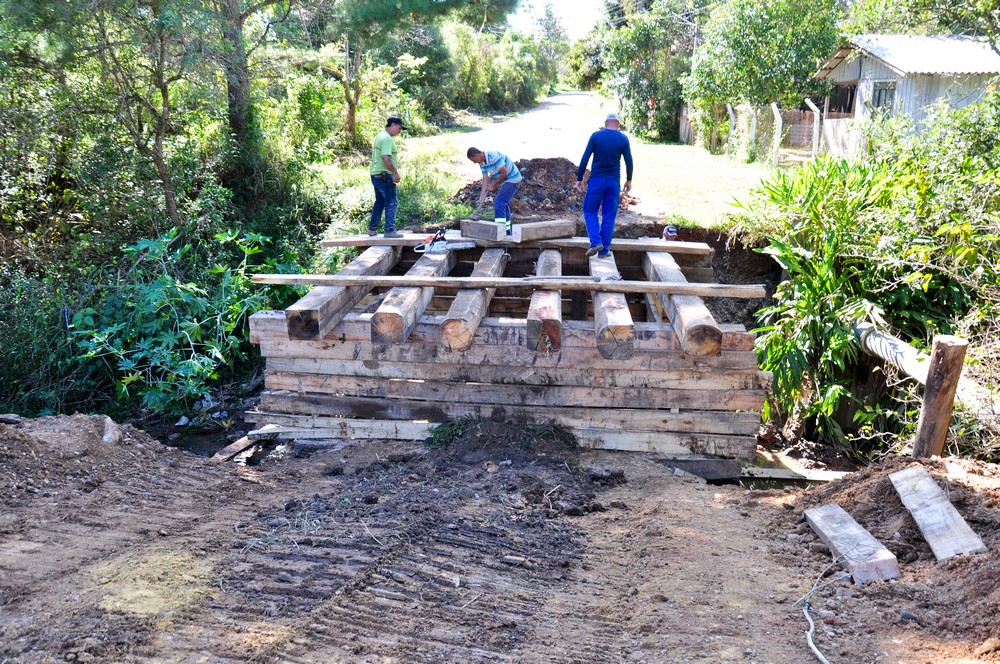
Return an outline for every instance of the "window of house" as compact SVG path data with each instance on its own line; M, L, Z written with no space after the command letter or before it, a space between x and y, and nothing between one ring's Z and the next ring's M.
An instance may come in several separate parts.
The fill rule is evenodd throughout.
M873 88L871 103L873 109L878 109L885 113L891 113L894 104L894 100L896 83L892 81L890 82L875 82Z
M854 112L854 100L857 87L857 83L839 83L834 84L832 93L829 98L828 111L831 113L846 114Z

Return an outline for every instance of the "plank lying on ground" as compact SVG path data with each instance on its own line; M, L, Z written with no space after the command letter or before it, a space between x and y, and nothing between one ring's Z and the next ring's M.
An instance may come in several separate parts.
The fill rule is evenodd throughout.
M740 477L742 466L740 459L729 459L706 455L688 454L690 455L662 455L656 460L660 463L691 474L706 480L733 479Z
M482 319L473 344L497 346L526 346L526 324L524 319L504 317L491 317ZM672 325L663 323L641 323L635 323L636 351L653 351L680 350ZM270 336L287 340L286 323L283 311L262 311L251 315L250 320L251 341L258 344L262 337ZM334 328L324 341L370 341L370 313L353 313L345 316L340 325ZM586 321L565 320L563 324L562 348L578 346L595 346L593 323ZM753 351L755 336L739 324L722 324L723 338L723 350ZM410 341L431 344L440 344L440 327L444 316L423 316L411 334Z
M749 466L744 468L743 476L749 478L772 479L798 481L827 482L842 478L851 473L844 471L834 471L806 468L796 459L783 454L763 450L758 452L758 456L766 460L773 467L763 467Z
M473 345L469 350L458 352L449 351L441 345L412 342L401 345L382 345L359 341L292 341L262 336L259 340L261 355L267 358L337 360L373 360L377 361L539 367L610 369L642 371L709 371L730 370L751 373L757 369L757 355L751 351L723 351L714 356L700 357L687 354L679 350L638 352L628 360L610 360L603 358L595 346L567 346L556 352L540 355L522 346Z
M250 411L244 416L251 422L267 422L275 437L287 439L334 438L361 439L415 440L422 440L430 436L430 427L437 426L437 423L364 419L344 419L328 417L319 418L308 415L282 415Z
M728 457L743 459L752 456L756 448L756 439L752 436L731 436L716 434L620 431L585 429L572 429L579 445L586 448L646 452L653 452L661 454L683 454L690 453Z
M916 465L890 474L889 478L905 506L910 513L938 561L944 560L962 554L980 553L987 551L981 539L971 528L927 471L922 466Z
M355 305L363 299L370 289L364 286L352 286L350 287L322 287L314 289L285 310L288 326L288 335L290 339L319 339L326 335ZM367 249L359 256L339 271L340 274L361 275L383 275L388 273L399 259L400 251L397 247L375 246Z
M805 510L804 514L807 522L830 550L835 560L843 564L856 583L863 584L873 581L893 579L901 576L896 557L837 504L832 503Z
M517 244L546 239L571 237L575 235L576 229L576 222L572 220L555 220L551 221L533 222L512 225L512 240Z
M701 242L667 241L658 238L642 238L638 239L615 239L612 244L612 250L637 252L652 251L666 251L674 254L712 257L714 251L708 244ZM380 236L354 235L343 236L322 241L322 245L331 247L354 246L392 246L411 247L424 241L428 237L426 233L403 232L401 238L388 239ZM589 246L589 239L585 237L540 240L530 245L534 247L560 249L577 249L584 252ZM445 240L455 242L472 239L462 235L460 231L448 230L445 235ZM510 240L499 241L499 245L520 246ZM477 244L481 243L486 246L492 241L475 238Z
M477 328L487 312L496 289L464 289L458 291L441 325L441 345L451 351L463 351L468 349L473 342ZM484 250L472 273L473 277L493 277L502 275L507 262L508 255L503 249L496 248Z
M626 359L632 357L635 351L635 333L634 324L625 296L621 293L604 293L594 292L592 296L594 307L594 321L597 346L603 358L612 359ZM593 256L590 261L590 274L596 278L604 280L617 278L618 273L613 254L609 253L605 257Z
M373 343L402 344L406 341L435 293L433 287L396 287L391 290L371 318L371 338ZM425 253L407 273L407 277L422 278L432 278L449 273L454 266L456 258L453 251L436 254Z
M462 403L503 404L538 406L570 406L604 408L630 408L640 403L651 409L738 410L759 410L764 402L766 390L685 390L650 388L603 388L595 387L520 385L356 377L269 371L265 372L265 388L349 396L399 398Z
M461 234L461 238L466 240L473 239L489 240L496 242L506 239L506 224L499 224L494 221L463 220L460 222ZM456 241L447 232L445 237L450 241Z
M659 294L658 298L665 314L675 329L682 348L687 352L697 355L713 355L721 349L722 333L715 319L709 311L700 297L687 295L665 295ZM644 254L643 265L647 276L650 280L674 283L687 283L687 279L671 256L665 252Z
M562 305L561 292L557 290L537 290L532 294L526 318L527 348L533 351L544 353L556 352L560 350L562 341ZM562 275L561 253L557 250L548 249L540 252L535 273L537 277L557 277Z
M566 277L539 279L525 279L502 277L444 277L405 275L383 276L374 275L266 274L254 274L251 280L257 284L334 286L403 287L501 288L535 289L616 293L652 293L757 299L765 297L764 285L748 285L673 283L638 281L595 281L589 278Z
M368 417L380 419L442 421L458 419L469 415L494 421L518 424L537 424L556 423L575 428L644 431L660 431L753 436L760 422L759 412L688 411L674 413L666 410L581 408L572 406L567 408L423 401L412 399L390 399L295 393L283 390L265 390L262 394L259 408L263 413L296 414L307 413L319 416L336 416L349 418Z
M721 371L656 371L623 371L619 369L569 368L560 367L489 365L477 365L469 363L395 362L376 360L328 360L312 358L272 358L267 361L267 370L334 376L407 379L458 382L470 382L535 386L559 385L570 386L689 389L702 390L762 390L771 388L771 375L754 369Z
M213 455L212 460L217 461L228 461L250 447L258 443L261 439L274 438L273 432L277 427L273 425L265 425L260 429L240 438L219 450ZM249 434L259 434L254 437Z

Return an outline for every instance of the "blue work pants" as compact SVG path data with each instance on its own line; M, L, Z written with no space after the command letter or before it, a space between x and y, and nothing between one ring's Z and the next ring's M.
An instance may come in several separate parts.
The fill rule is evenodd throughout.
M393 181L392 173L382 173L370 176L375 193L375 201L367 230L377 233L383 212L383 209L385 214L385 225L384 232L390 233L395 231L396 215L398 205L397 186Z
M596 178L592 177L588 180L587 189L583 203L584 216L588 235L591 246L601 245L605 250L599 255L606 255L611 245L620 198L620 181L616 178ZM601 219L598 223L598 211L600 211Z
M494 219L504 218L508 223L511 219L510 203L514 196L521 182L522 181L512 182L505 181L500 187L496 193L494 199Z

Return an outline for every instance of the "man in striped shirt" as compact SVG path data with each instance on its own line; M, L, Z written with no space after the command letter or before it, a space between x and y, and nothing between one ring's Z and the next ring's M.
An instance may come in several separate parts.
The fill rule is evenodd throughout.
M511 219L510 204L523 178L518 168L510 158L502 153L495 151L482 151L474 147L470 147L467 152L467 156L470 161L479 164L483 176L482 181L482 186L477 208L482 206L488 193L495 191L494 204L494 218L496 222L505 224L506 234L511 235Z

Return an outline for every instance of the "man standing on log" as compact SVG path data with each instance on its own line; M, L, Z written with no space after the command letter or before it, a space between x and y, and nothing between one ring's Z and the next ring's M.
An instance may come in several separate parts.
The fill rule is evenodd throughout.
M395 231L396 215L398 206L397 185L400 181L397 152L394 137L406 129L401 118L393 116L387 119L386 127L378 134L373 143L370 173L375 195L375 200L368 227L369 236L377 236L383 210L385 215L384 238L401 238L402 234Z
M499 152L493 151L483 151L471 146L466 153L469 160L480 165L482 176L482 187L477 209L481 208L488 193L496 191L494 202L494 222L505 224L506 234L512 235L510 203L523 179L519 169L509 157Z
M590 245L585 255L603 257L609 254L621 194L630 192L633 172L633 162L628 138L620 129L620 120L616 113L607 114L605 128L592 133L577 171L577 190L584 191L583 177L592 154L593 163L583 203L583 209ZM623 188L620 184L620 162L623 157L626 165L626 181ZM598 224L599 209L601 214L601 220Z

